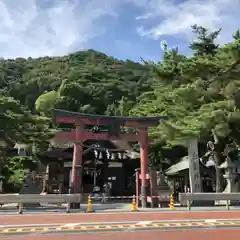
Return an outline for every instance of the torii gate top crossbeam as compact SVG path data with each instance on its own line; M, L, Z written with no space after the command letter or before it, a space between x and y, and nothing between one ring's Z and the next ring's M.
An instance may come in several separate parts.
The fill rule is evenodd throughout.
M72 112L58 109L54 109L53 111L55 123L65 123L76 124L80 121L85 124L100 125L106 125L110 124L115 121L126 126L131 126L138 127L145 126L147 127L154 126L158 125L160 121L167 120L167 116L153 117L137 117L115 116L96 115L92 114L85 114L76 112Z

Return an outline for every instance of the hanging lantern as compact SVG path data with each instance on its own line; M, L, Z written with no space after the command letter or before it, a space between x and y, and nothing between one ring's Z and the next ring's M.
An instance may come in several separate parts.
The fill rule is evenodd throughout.
M103 162L98 160L97 159L96 164L99 165L103 164Z
M110 159L111 155L109 151L107 149L106 152L107 159Z

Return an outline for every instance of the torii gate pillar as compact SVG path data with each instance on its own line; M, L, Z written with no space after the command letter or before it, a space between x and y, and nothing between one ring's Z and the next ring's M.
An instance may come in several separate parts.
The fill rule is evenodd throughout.
M82 167L83 161L83 145L82 141L83 127L80 123L76 125L75 135L76 133L76 142L74 143L73 156L73 160L71 177L70 182L71 180L71 186L70 184L71 192L74 193L79 193L81 192L82 184L82 175L83 165Z
M148 129L146 128L141 128L140 131L140 153L140 160L141 178L141 204L143 208L146 208L147 206L147 191L149 183L147 177L148 172L149 174L148 167L149 162L148 155Z

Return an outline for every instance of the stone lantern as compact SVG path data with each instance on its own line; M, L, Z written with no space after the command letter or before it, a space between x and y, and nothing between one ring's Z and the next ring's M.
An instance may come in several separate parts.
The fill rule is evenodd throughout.
M231 161L231 159L227 157L225 161L219 167L220 169L224 169L224 173L223 176L227 183L225 190L223 191L224 193L239 192L240 188L240 186L239 181L236 182L237 177L240 175L240 164L238 161L236 162ZM232 201L231 204L233 203Z
M227 185L224 191L224 192L228 193L233 192L235 192L234 185L234 181L236 178L238 174L238 165L240 166L238 163L232 162L230 158L227 158L219 167L220 169L224 169L224 172L223 176L226 181L227 181Z
M230 153L235 150L235 146L233 146L230 144L225 147L223 155L225 156L225 162L218 167L225 170L225 172L223 176L226 180L227 181L227 185L224 191L224 192L228 193L233 192L239 192L239 187L236 181L237 176L240 174L240 164L238 160L234 161L232 161L232 160L229 156Z

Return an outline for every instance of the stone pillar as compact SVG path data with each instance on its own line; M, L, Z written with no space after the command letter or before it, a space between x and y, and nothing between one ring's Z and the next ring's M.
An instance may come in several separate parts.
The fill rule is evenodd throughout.
M157 196L157 173L156 169L152 168L150 169L149 170L150 177L149 182L150 188L151 204L151 208L156 207L157 205L157 201L158 199L154 196ZM153 195L154 197L152 197Z
M77 193L81 194L82 192L82 173L83 153L83 140L82 142L83 134L83 128L82 124L78 124L80 125L77 125L75 131L76 137L76 141L74 144L73 158L71 176L71 185L70 190L71 188L71 193ZM80 204L71 204L71 208L80 208Z
M201 183L200 168L199 164L198 147L198 143L197 138L192 138L187 141L188 151L189 169L190 190L192 192L201 192Z
M0 193L4 192L3 191L3 182L0 178Z
M135 175L136 179L135 182L136 180L136 203L138 208L139 206L139 201L140 203L139 198L139 169L136 169L135 171L136 177Z
M147 193L148 185L149 185L147 177L148 171L148 129L146 128L141 128L140 131L141 140L140 141L140 159L141 177L141 204L143 208L147 207Z
M43 182L42 193L48 193L48 189L49 179L49 162L46 167L45 172L43 176Z

